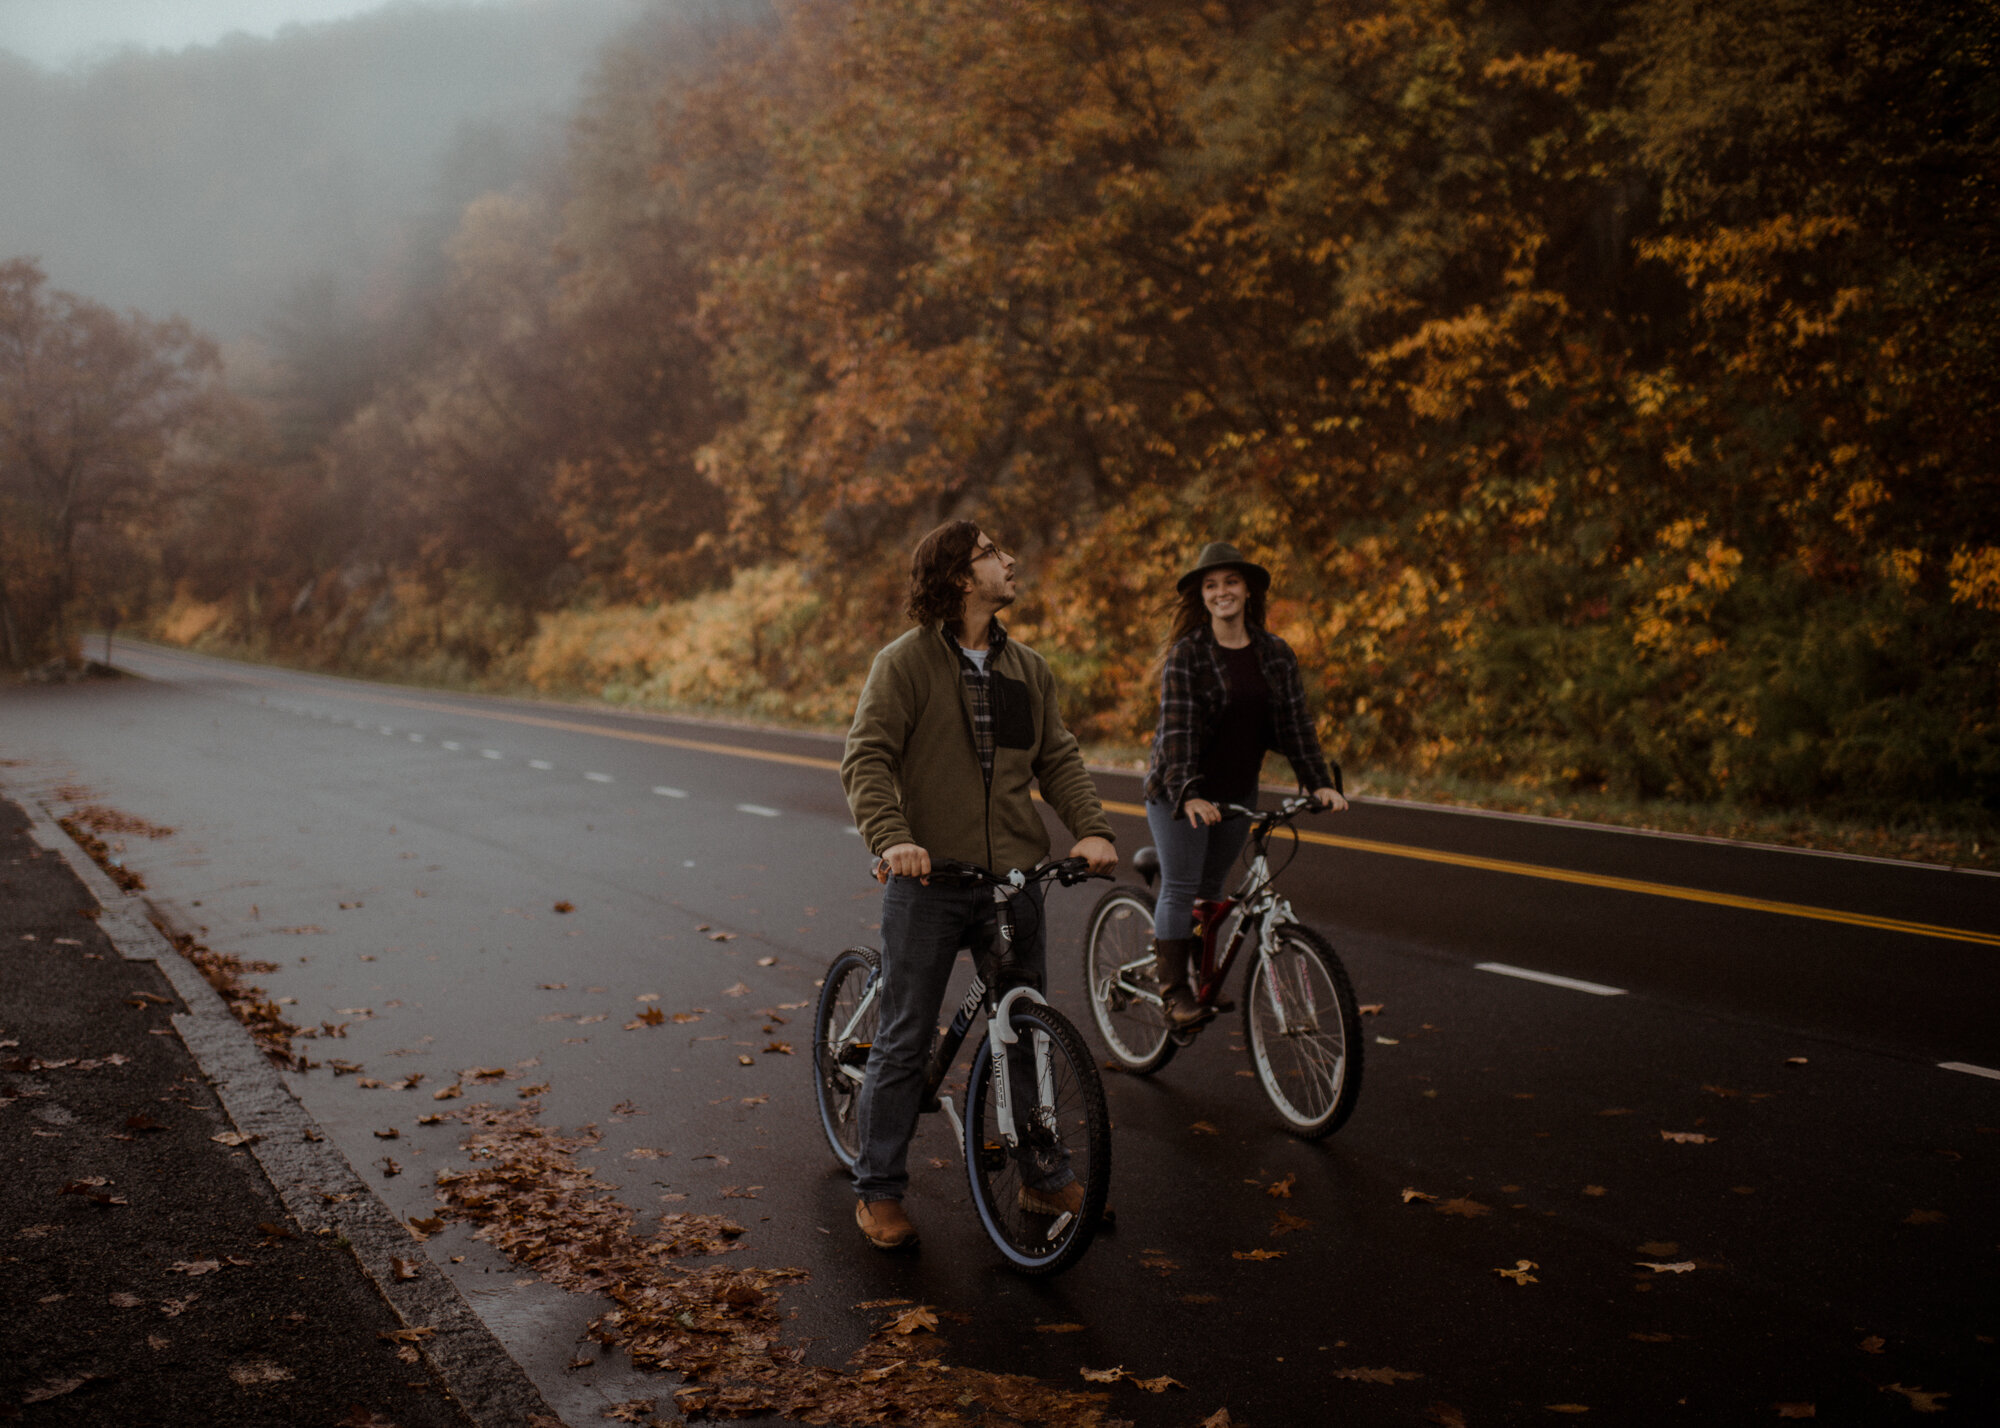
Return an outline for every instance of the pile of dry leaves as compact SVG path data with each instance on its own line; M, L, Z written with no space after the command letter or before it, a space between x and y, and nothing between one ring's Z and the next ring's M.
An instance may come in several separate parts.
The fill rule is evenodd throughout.
M594 1127L568 1136L537 1123L533 1107L498 1109L482 1103L453 1114L475 1129L465 1144L473 1166L438 1174L438 1194L447 1215L475 1224L477 1236L567 1290L605 1292L616 1306L592 1325L592 1334L607 1346L624 1348L644 1367L677 1373L689 1382L676 1393L676 1407L690 1417L725 1418L777 1413L808 1423L852 1425L1000 1421L1067 1428L1123 1428L1106 1413L1107 1394L1057 1390L1030 1378L960 1368L944 1363L936 1313L917 1305L888 1319L842 1369L804 1364L802 1347L784 1347L778 1286L807 1278L805 1271L684 1263L691 1257L711 1258L738 1250L744 1229L717 1215L663 1214L652 1233L641 1233L630 1210L575 1157L599 1141Z

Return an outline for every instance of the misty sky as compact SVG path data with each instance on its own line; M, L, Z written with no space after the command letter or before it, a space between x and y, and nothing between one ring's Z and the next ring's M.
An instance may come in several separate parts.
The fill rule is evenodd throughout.
M125 45L175 49L214 42L238 30L267 38L287 24L333 20L383 8L387 0L0 0L0 47L44 66L61 67ZM457 4L482 3L482 0L447 0Z

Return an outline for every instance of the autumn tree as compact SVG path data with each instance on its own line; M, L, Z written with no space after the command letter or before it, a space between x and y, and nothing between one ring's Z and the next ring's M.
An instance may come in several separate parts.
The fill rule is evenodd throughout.
M183 321L119 315L82 297L47 289L43 270L29 258L0 263L0 517L6 524L0 547L0 614L8 662L17 667L52 654L73 655L76 618L99 613L99 604L133 598L130 548L120 527L155 513L166 471L199 421L214 409L218 352Z

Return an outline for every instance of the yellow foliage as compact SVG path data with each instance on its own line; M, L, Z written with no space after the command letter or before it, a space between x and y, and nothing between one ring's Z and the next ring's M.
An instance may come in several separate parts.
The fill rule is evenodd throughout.
M2000 547L1983 546L1976 549L1962 547L1953 552L1948 567L1954 603L1965 603L1984 610L2000 612Z

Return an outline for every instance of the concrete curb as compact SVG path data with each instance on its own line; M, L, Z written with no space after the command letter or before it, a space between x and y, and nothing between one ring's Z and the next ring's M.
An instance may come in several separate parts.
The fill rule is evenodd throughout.
M553 1428L563 1421L450 1281L321 1131L220 995L162 933L164 921L143 898L120 890L32 794L0 786L28 815L36 842L63 857L103 909L97 921L124 960L155 963L189 1009L171 1020L237 1129L256 1138L248 1146L302 1231L343 1236L362 1271L408 1329L432 1329L416 1346L427 1366L475 1428ZM391 1259L401 1259L416 1270L414 1279L398 1279Z

